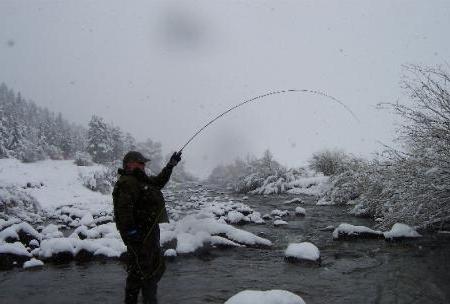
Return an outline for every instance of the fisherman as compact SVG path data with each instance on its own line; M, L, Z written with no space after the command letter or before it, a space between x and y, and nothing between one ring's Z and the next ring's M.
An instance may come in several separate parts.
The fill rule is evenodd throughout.
M163 195L161 190L169 180L173 169L181 160L181 152L174 152L168 163L157 176L148 176L145 172L145 165L149 160L137 151L130 151L123 158L123 168L118 171L120 177L115 185L113 193L114 213L117 228L127 248L128 254L127 275L125 293L125 304L137 303L139 293L142 289L143 303L150 304L157 303L157 284L165 270L164 258L161 253L159 223L168 222L168 218Z

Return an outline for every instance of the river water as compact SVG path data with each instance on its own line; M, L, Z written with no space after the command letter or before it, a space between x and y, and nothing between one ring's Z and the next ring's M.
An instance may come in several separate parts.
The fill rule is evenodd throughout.
M446 234L425 235L422 239L395 243L377 240L333 241L330 232L321 229L330 225L336 226L343 222L359 225L374 226L370 220L353 217L347 214L345 207L327 206L316 206L314 197L303 196L304 201L302 205L307 211L307 217L286 217L289 225L275 228L270 222L265 225L250 224L240 227L273 241L274 246L269 249L236 248L230 249L212 249L195 256L184 256L167 263L167 270L159 285L159 303L222 303L241 290L248 289L264 290L273 289L288 290L301 296L307 304L330 303L450 303L450 236ZM26 270L16 269L0 273L0 303L122 303L124 294L125 270L124 265L116 261L100 262L96 261L82 264L48 265L39 270ZM322 259L321 266L288 263L284 261L284 251L290 242L310 241L320 248ZM279 196L251 196L244 202L262 214L278 208L292 210L298 205L281 205L293 196L283 195ZM209 191L207 195L242 199L241 195Z

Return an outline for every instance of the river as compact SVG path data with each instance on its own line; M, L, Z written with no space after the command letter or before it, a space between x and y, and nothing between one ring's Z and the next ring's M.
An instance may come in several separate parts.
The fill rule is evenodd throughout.
M159 303L222 303L236 293L245 289L255 289L259 290L278 289L288 290L301 296L307 304L332 303L422 303L450 303L450 234L431 234L417 240L398 242L388 242L380 240L333 241L330 231L323 231L324 227L345 222L357 225L374 226L371 220L349 216L345 207L315 205L315 197L303 196L303 207L308 211L305 217L290 216L284 219L290 224L276 228L269 222L264 225L250 224L240 227L271 240L275 244L271 249L242 248L205 250L194 256L180 256L167 264L167 270L159 285ZM124 295L125 267L118 261L92 262L80 264L74 263L59 265L46 264L43 269L29 270L16 269L0 273L0 302L6 304L31 303L122 303ZM284 251L290 242L311 241L321 250L322 262L320 266L288 263L284 261ZM243 202L263 214L275 209L293 210L298 205L283 205L292 195L274 196L251 196ZM202 192L211 196L227 196L232 199L242 200L242 196L215 190Z

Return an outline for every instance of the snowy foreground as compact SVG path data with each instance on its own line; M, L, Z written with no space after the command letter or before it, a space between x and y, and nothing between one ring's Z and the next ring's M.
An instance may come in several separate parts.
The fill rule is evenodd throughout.
M14 267L33 268L45 267L45 263L53 262L86 261L94 259L119 259L126 258L126 247L123 243L113 221L111 196L92 191L84 185L92 183L92 178L97 170L104 170L102 166L80 167L75 166L72 161L45 161L29 164L25 164L15 160L3 159L0 163L0 201L5 208L0 215L0 269L10 269ZM304 204L300 198L281 201L279 207L263 215L246 204L247 197L231 198L225 194L193 184L187 188L170 183L164 193L167 201L170 223L161 224L161 237L160 241L167 259L177 259L185 255L190 255L214 248L269 248L273 246L270 240L244 230L245 224L266 225L281 229L290 225L285 219L294 216L302 218L308 217L308 210L298 205ZM397 222L390 231L384 232L371 229L367 227L343 223L336 227L328 226L323 231L330 231L330 238L337 240L347 240L357 238L382 238L389 240L421 237L413 228ZM276 304L291 304L304 303L300 297L287 291L279 290L259 291L245 290L230 298L226 303L231 304L261 303ZM312 242L290 243L283 254L287 262L313 263L319 268L321 261L320 250Z

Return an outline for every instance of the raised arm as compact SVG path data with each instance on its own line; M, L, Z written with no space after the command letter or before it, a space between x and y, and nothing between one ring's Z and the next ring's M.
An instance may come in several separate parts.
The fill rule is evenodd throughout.
M174 152L169 161L167 164L158 175L149 177L151 183L155 186L161 189L166 185L169 180L172 173L173 168L177 165L180 160L181 162L181 152Z

